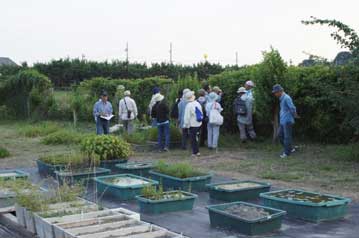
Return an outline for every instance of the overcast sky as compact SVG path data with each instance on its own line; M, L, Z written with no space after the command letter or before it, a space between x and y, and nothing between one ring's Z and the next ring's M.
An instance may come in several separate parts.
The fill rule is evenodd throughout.
M148 62L169 61L169 44L173 41L173 59L175 63L189 64L203 60L203 54L208 54L208 61L224 64L234 64L236 50L239 56L239 64L251 64L261 61L261 52L272 46L278 49L287 62L291 59L295 64L307 57L303 51L333 59L340 49L330 37L330 30L326 27L302 25L300 21L313 15L322 18L334 18L342 21L359 31L359 0L353 0L245 0L51 0L0 0L0 56L7 56L18 62L42 62L65 57L75 58L85 54L86 59L97 60L125 59L125 45L129 41L129 61Z

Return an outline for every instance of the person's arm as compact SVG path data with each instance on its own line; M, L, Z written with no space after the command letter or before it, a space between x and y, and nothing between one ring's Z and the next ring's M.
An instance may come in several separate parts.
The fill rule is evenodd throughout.
M293 117L297 117L298 116L297 113L296 108L291 98L289 97L287 97L286 104L288 108L293 116Z
M220 103L217 103L218 111L221 112L223 111L223 108Z
M137 118L138 114L138 111L137 106L135 101L133 99L134 116L134 118Z
M122 111L122 102L124 101L120 100L119 103L119 110L118 112L120 119L123 112Z
M93 115L95 119L96 121L97 119L97 117L101 114L99 112L97 103L95 103L93 109Z

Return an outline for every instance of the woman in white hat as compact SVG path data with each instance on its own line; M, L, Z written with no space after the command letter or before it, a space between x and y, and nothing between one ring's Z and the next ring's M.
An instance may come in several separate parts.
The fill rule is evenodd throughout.
M188 103L185 108L184 117L184 128L188 128L191 140L192 150L192 156L200 156L199 148L198 144L199 134L200 128L202 124L203 116L202 105L201 107L200 103L195 100L195 93L192 91L190 91L185 94L185 99L186 99Z
M137 118L138 112L136 102L129 96L131 96L131 92L127 89L124 93L124 98L120 100L119 105L119 117L123 124L125 131L130 135L133 131L133 121Z
M247 138L247 132L249 136L253 141L256 138L256 134L254 130L252 118L253 104L253 97L247 94L247 90L243 87L241 87L237 90L238 95L234 102L234 113L236 114L237 118L237 122L240 132L240 138L242 142L246 142Z

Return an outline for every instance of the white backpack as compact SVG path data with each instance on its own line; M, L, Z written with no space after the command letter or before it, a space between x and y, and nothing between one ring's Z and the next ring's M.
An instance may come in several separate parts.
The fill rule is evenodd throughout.
M213 105L212 109L210 110L209 117L209 124L219 126L223 125L224 118L223 117L219 111L219 110L216 109L216 104L218 103L214 102Z

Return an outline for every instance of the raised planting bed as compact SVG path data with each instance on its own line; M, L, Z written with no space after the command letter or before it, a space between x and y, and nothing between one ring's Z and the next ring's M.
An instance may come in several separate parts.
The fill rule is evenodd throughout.
M145 178L131 174L121 174L119 175L114 175L98 177L94 179L97 185L97 191L100 198L107 195L111 196L120 200L129 200L133 199L138 195L140 195L142 189L146 186L158 185L158 182L150 179Z
M241 201L254 200L259 198L259 193L269 192L271 185L267 183L258 182L254 181L246 180L248 181L232 181L217 183L210 184L206 185L208 189L211 199L220 200L230 202Z
M16 193L8 189L5 189L1 188L0 191L0 208L3 208L13 206L15 203Z
M342 197L331 195L305 191L301 190L291 189L283 190L259 194L264 205L280 209L287 211L287 212L290 217L297 218L313 222L317 222L330 220L334 220L342 218L347 214L348 204L350 201L350 199Z
M143 177L148 177L149 175L149 171L155 166L151 163L147 162L131 162L133 163L118 164L116 165L117 169L117 172L120 174L132 174L137 175Z
M85 169L77 171L55 171L56 177L57 181L58 179L59 184L63 184L66 183L71 185L76 183L83 182L87 182L90 178L95 177L107 175L111 173L111 169L99 168L93 169L88 168L90 169Z
M65 166L63 165L54 165L46 163L41 160L37 159L39 160L36 160L37 165L39 174L44 177L50 177L48 176L54 177L56 176L55 171L59 171L64 169Z
M103 217L88 219L83 219L79 221L75 221L70 223L66 223L58 224L54 225L56 238L111 238L115 237L134 238L185 238L185 236L171 232L161 227L137 220L131 218L126 216L120 215L114 215L116 216Z
M0 180L8 180L23 179L27 179L29 175L26 173L20 170L1 170L0 173Z
M83 210L83 212L78 212L72 215L66 215L54 217L49 217L45 218L40 216L42 214L35 214L35 220L36 224L40 226L42 229L37 229L39 238L46 238L65 237L65 232L61 229L56 229L55 224L57 225L64 224L68 224L68 226L73 226L75 223L83 225L87 225L92 224L96 221L103 217L113 218L119 216L123 217L125 216L137 220L141 219L138 213L135 213L123 208L115 209L110 210L108 209L96 211L87 211Z
M280 229L283 217L286 213L285 211L243 202L235 202L231 203L207 206L209 213L211 226L215 228L221 228L225 229L234 230L240 233L247 235L259 235L270 232Z
M163 193L158 196L152 196L150 197L142 195L136 197L140 208L140 212L143 213L154 214L158 214L168 212L180 211L187 210L192 210L193 208L194 202L197 197L197 195L190 193L182 191L169 191Z
M114 159L110 160L101 160L100 163L100 167L103 168L111 170L112 173L116 173L117 171L117 169L116 165L119 164L123 163L127 163L128 160L126 159Z
M211 180L212 176L211 174L202 174L197 176L184 178L180 178L161 173L151 170L149 173L151 178L160 182L160 183L165 189L169 189L174 190L172 189L187 191L205 191L206 189L206 184L209 184Z

